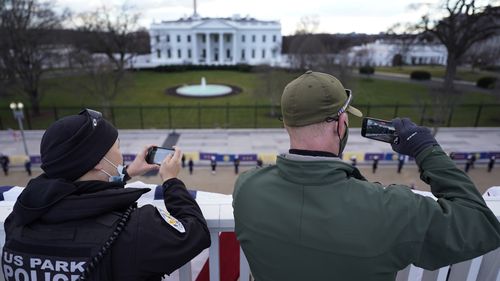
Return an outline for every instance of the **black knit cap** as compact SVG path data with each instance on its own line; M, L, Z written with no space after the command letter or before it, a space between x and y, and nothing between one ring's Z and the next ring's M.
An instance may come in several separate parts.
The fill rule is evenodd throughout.
M118 132L116 128L102 117L102 113L89 109L85 109L77 115L73 115L62 118L53 123L45 132L42 138L40 150L42 163L41 167L45 173L50 178L62 178L71 181L75 181L96 166L114 144L118 136Z

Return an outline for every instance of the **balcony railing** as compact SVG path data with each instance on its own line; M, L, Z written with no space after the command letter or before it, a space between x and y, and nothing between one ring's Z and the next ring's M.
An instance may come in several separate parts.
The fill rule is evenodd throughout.
M453 265L441 268L435 271L428 271L410 265L402 271L398 272L396 281L500 281L500 247L498 249L480 257ZM234 222L232 205L229 198L222 199L218 198L197 200L206 219L210 232L212 245L209 249L209 268L211 281L220 280L219 261L219 234L222 232L234 232ZM3 223L12 210L14 203L13 201L0 201L0 247L3 247L5 240L5 236ZM250 280L250 271L248 263L243 253L240 248L240 281L246 281ZM178 275L180 281L192 281L191 266L191 261L179 269ZM485 198L486 203L500 221L500 198ZM165 208L162 200L140 200L138 205L151 204L161 208ZM0 280L4 280L2 272L0 274Z

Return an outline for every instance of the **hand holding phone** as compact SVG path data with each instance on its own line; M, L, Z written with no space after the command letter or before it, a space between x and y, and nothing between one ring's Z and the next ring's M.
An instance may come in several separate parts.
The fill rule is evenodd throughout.
M393 143L397 143L399 139L392 121L378 119L366 117L363 119L361 135L364 137L376 140L393 144Z
M175 151L174 149L155 146L149 148L145 159L147 163L161 165L164 159L169 155L174 153Z

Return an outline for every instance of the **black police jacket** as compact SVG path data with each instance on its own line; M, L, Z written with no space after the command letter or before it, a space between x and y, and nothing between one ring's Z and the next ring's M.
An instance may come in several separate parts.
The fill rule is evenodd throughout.
M1 259L5 280L77 280L92 257L96 255L112 234L126 209L135 203L138 198L150 189L123 188L123 184L98 181L69 182L61 179L49 179L44 174L30 181L18 198L13 211L5 221L6 241ZM177 179L171 179L163 183L164 201L169 213L161 212L151 205L146 205L133 211L120 234L107 253L90 275L90 280L160 280L163 275L171 273L193 258L210 245L209 231L200 209L181 181Z

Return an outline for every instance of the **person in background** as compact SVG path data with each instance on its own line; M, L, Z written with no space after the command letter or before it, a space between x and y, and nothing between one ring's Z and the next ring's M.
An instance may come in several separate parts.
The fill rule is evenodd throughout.
M354 167L356 167L357 163L357 157L355 156L351 156L350 161L351 159L351 165Z
M376 154L373 158L372 171L373 174L375 174L378 167L379 158Z
M257 167L262 167L263 165L263 160L260 158L258 158L256 164Z
M0 164L2 167L3 172L5 176L8 176L10 160L8 156L1 153L0 154Z
M411 264L430 270L474 258L500 247L500 224L469 177L461 171L443 151L428 128L417 126L408 119L395 118L393 122L399 141L391 146L395 152L415 158L422 180L428 184L437 201L412 192L408 186L398 184L384 185L367 181L357 168L344 162L339 158L347 144L349 133L349 113L360 118L363 114L351 105L353 93L345 88L335 77L325 73L308 71L285 86L281 100L283 122L290 139L290 151L277 157L276 164L254 169L241 173L236 182L233 194L233 205L236 235L247 259L254 279L260 281L294 281L315 280L365 281L395 281L397 272Z
M494 155L490 156L490 158L488 164L488 172L491 172L494 166L496 159L497 158Z
M405 157L406 159L405 155L399 154L398 159L398 164L397 173L400 174L405 163Z
M234 165L234 170L235 174L239 174L239 169L240 161L238 156L235 156L234 159L233 163Z
M188 164L190 176L191 175L193 174L194 163L192 159L193 158L189 158Z
M31 162L29 156L27 156L24 163L25 171L29 174L27 175L31 177L32 173L31 166Z
M211 156L210 160L211 168L212 175L215 175L216 174L216 170L217 164L216 158L215 156Z
M78 114L67 116L56 121L46 130L42 138L40 149L42 174L29 182L17 199L12 212L4 222L6 238L1 261L5 280L129 280L160 281L163 275L171 273L199 254L204 249L210 246L210 234L201 210L181 180L177 178L181 168L181 150L175 147L175 152L165 158L160 166L146 163L145 158L149 147L145 147L129 166L124 166L117 129L102 117L100 112L87 109ZM124 188L125 183L130 177L139 176L158 169L162 182L162 194L166 211L149 204L137 208L137 200L150 188Z
M186 159L184 154L183 154L181 159L182 167L183 168L185 168L185 161Z

